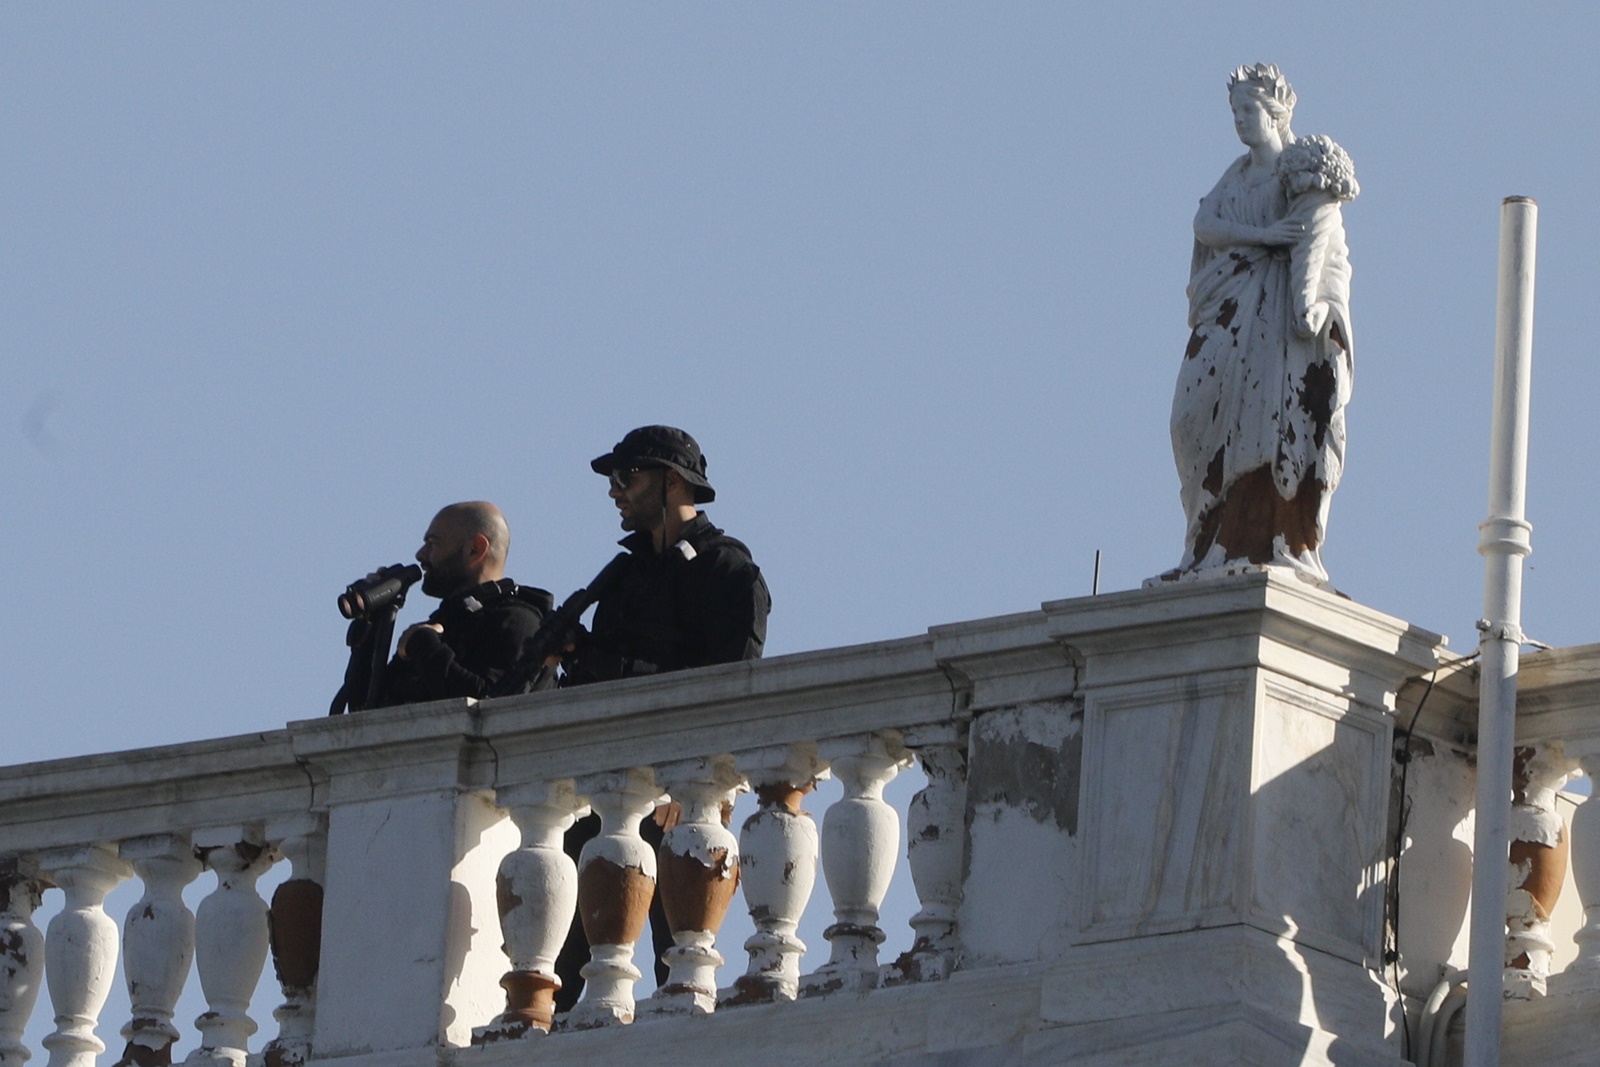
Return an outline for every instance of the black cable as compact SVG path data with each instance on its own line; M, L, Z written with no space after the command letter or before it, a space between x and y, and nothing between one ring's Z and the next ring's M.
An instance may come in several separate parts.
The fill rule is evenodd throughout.
M662 478L660 484L660 498L661 506L660 517L661 545L658 555L664 556L668 548L667 540L668 534L668 511L669 507L668 494L668 468L661 468Z
M1478 652L1436 665L1430 674L1427 685L1393 751L1393 758L1400 766L1400 792L1394 839L1388 860L1389 872L1385 895L1385 946L1382 961L1390 966L1393 988L1400 1003L1403 1032L1403 1054L1408 1060L1412 1053L1412 1039L1409 1016L1405 1011L1400 976L1400 864L1410 812L1410 799L1408 795L1408 771L1412 756L1411 743L1418 720L1443 667L1470 662L1478 657Z

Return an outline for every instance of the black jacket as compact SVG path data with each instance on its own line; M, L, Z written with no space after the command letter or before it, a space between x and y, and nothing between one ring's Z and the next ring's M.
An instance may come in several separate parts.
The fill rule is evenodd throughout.
M769 589L746 547L711 524L702 512L683 527L679 537L693 548L692 560L676 545L657 556L649 531L636 531L618 543L630 551L629 563L597 604L591 631L565 663L564 684L569 685L761 657L770 607Z
M509 578L480 585L464 594L445 598L428 619L443 626L443 634L428 630L418 631L407 644L412 658L391 660L385 674L381 706L458 697L486 697L502 675L519 665L523 652L554 603L549 591L519 586Z

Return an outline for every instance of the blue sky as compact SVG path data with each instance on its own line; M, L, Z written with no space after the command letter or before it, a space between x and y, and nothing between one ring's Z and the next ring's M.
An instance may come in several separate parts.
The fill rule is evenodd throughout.
M1 263L0 479L11 610L0 616L0 680L15 762L264 729L324 713L343 665L336 592L372 566L409 558L437 506L479 496L501 503L513 524L512 575L565 595L610 558L615 514L586 462L637 423L670 421L700 437L720 496L711 517L751 545L772 586L771 654L891 637L1089 592L1095 550L1104 550L1102 590L1129 588L1177 562L1183 526L1166 425L1184 327L1192 210L1236 154L1223 86L1237 63L1277 61L1298 89L1297 132L1332 134L1353 155L1363 193L1349 208L1356 369L1347 478L1334 500L1326 563L1343 592L1471 647L1480 606L1497 217L1503 195L1538 197L1541 215L1525 628L1556 645L1595 640L1597 501L1591 406L1599 391L1592 253L1596 242L1594 9L1539 5L1507 20L1496 4L1355 6L1283 5L1276 11L1171 4L393 5L8 5L0 15Z

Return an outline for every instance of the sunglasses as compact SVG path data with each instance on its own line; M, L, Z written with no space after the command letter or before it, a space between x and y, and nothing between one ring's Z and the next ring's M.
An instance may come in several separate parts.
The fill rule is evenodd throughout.
M611 487L618 492L626 492L637 475L646 470L654 468L630 467L613 469L608 476Z

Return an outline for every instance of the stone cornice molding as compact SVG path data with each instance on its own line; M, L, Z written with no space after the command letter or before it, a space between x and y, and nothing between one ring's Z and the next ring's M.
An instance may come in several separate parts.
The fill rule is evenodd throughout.
M605 767L623 768L647 761L653 764L833 736L959 719L963 702L933 655L932 638L920 637L807 653L481 702L474 709L480 734L493 749L498 765L498 782L570 777Z
M1378 707L1392 707L1392 693L1408 678L1434 668L1443 656L1443 637L1284 575L1268 571L1044 604L1048 631L1085 657L1084 686L1102 687L1137 678L1146 682L1159 675L1186 676L1200 671L1265 666ZM1165 661L1154 675L1149 661L1158 652ZM1330 672L1329 663L1342 665Z
M1532 744L1555 740L1561 740L1568 755L1585 755L1600 751L1600 643L1566 648L1542 650L1522 656L1519 664L1516 738L1519 744Z
M52 846L118 840L234 821L257 821L270 816L286 816L308 810L312 803L313 783L290 749L290 731L279 731L20 765L0 771L0 803L7 851L27 851Z
M1518 744L1532 745L1560 740L1570 756L1600 749L1600 643L1531 652L1519 658L1516 737ZM1469 751L1475 746L1480 673L1476 659L1464 658L1443 664L1415 729L1419 735L1443 738ZM1407 723L1427 689L1429 674L1410 680L1398 699L1400 720Z
M974 713L1006 706L1070 697L1078 689L1081 659L1050 632L1046 613L1042 610L929 629L937 659L967 693L967 711Z
M319 789L318 806L444 791L466 791L488 788L493 782L493 754L477 735L477 720L470 700L462 698L381 709L288 724L295 755L327 780L324 789Z
M1478 678L1477 661L1472 656L1445 658L1436 670L1420 673L1406 681L1396 698L1397 721L1402 730L1415 720L1414 733L1419 736L1442 740L1464 751L1471 748L1476 729Z

